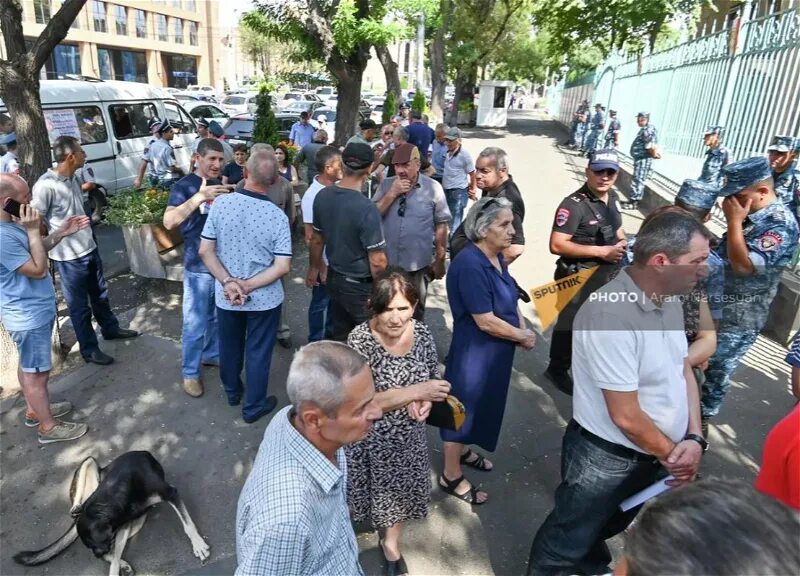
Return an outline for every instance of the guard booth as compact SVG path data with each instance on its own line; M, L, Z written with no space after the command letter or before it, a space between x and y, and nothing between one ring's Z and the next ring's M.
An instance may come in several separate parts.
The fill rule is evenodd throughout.
M507 123L507 113L515 83L513 81L493 80L480 82L479 97L476 124L479 127L502 128L506 127Z

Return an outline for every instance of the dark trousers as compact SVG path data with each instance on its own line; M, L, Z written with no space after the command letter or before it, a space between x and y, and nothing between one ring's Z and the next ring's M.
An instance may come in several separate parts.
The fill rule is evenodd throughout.
M79 345L81 355L86 358L99 348L98 341L92 323L92 314L99 325L104 336L113 336L119 329L119 323L110 306L106 281L104 277L102 263L97 248L87 255L68 261L55 261L61 280L61 289L68 308L73 326Z
M425 305L429 283L432 279L430 266L413 272L408 272L408 276L418 292L419 297L419 301L414 313L414 319L421 322L424 321Z
M665 471L656 458L637 453L631 449L602 440L582 429L573 420L568 426L562 444L561 473L562 480L555 493L555 506L536 534L530 552L528 575L604 574L610 572L611 555L605 541L624 530L632 522L641 507L622 512L619 507L622 501L649 486L665 475Z
M320 283L312 288L312 293L308 311L308 318L309 332L308 341L313 342L330 338L333 331L333 326L331 314L331 303L328 291L327 285Z
M247 418L257 416L265 409L273 349L276 341L281 312L281 305L270 310L260 311L234 311L217 308L220 356L220 374L229 404L237 405L244 391L243 415ZM243 367L246 371L246 388L243 383L241 376Z
M367 305L372 286L372 282L358 282L336 272L329 270L327 282L328 292L331 299L331 312L333 324L332 340L345 342L353 328L369 319L370 315Z

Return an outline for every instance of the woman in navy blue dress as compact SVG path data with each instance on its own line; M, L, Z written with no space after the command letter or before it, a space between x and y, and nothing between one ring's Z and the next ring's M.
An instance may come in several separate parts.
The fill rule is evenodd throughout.
M507 199L486 197L480 200L471 208L463 225L470 243L460 251L450 266L447 276L447 292L454 323L452 340L447 362L445 378L452 384L451 393L462 401L466 409L466 420L459 431L441 430L445 456L444 471L438 482L445 492L473 504L483 504L489 495L472 486L463 476L461 464L485 471L492 470L492 463L468 447L473 444L489 451L495 450L503 418L516 345L531 350L535 341L535 334L525 327L525 322L517 306L518 290L503 259L502 250L510 245L514 234L511 204Z

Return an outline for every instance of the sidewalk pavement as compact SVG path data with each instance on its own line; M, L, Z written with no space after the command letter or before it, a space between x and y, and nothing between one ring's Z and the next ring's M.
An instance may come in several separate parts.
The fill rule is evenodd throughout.
M6 398L0 404L1 473L0 574L46 574L91 575L108 569L78 542L44 567L28 569L15 565L10 557L19 550L40 548L58 538L69 527L69 487L73 471L82 459L92 454L103 465L129 449L150 449L164 465L168 480L179 489L201 534L211 546L211 561L200 567L173 511L163 504L152 510L143 530L127 546L125 557L140 574L229 575L235 570L235 518L238 495L250 470L267 422L245 425L238 410L227 406L216 369L205 369L206 394L200 399L189 398L180 388L180 340L181 304L177 284L164 282L168 289L152 291L146 303L120 314L123 323L146 333L138 339L102 344L118 360L108 368L77 363L77 368L56 378L50 387L54 398L71 400L76 405L75 420L90 422L91 432L76 442L40 447L33 431L22 424L22 399ZM559 476L560 441L571 412L570 399L559 392L542 376L548 356L548 338L541 336L533 352L517 351L503 430L491 474L469 470L467 477L490 493L488 504L473 508L433 489L429 519L408 523L402 546L412 574L524 574L531 538L550 509ZM545 248L555 208L563 197L580 187L583 161L559 151L554 144L564 136L559 127L535 112L514 111L507 131L467 130L464 146L475 156L484 146L501 146L509 153L513 175L526 200L526 251L510 269L522 286L533 287L551 280L555 259ZM704 460L703 474L754 480L766 431L791 408L785 350L761 337L740 368L722 414L711 426L711 448ZM295 346L306 342L306 313L310 295L303 285L306 255L300 242L287 285L289 314ZM433 282L425 317L435 336L441 359L447 352L452 326L443 281ZM271 375L271 391L279 397L279 406L286 406L285 380L293 352L276 347ZM359 533L362 563L368 575L384 573L375 532ZM433 466L431 482L441 470L441 444L434 429L428 429ZM626 217L625 228L633 232L642 217ZM536 315L530 305L524 305L524 315L536 325ZM611 547L618 555L620 539Z

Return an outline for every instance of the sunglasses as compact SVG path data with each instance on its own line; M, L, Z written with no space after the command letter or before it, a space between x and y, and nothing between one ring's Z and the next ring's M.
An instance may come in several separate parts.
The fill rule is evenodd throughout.
M608 169L594 170L591 171L598 177L604 175L610 178L616 175L617 171L613 169L609 168Z

